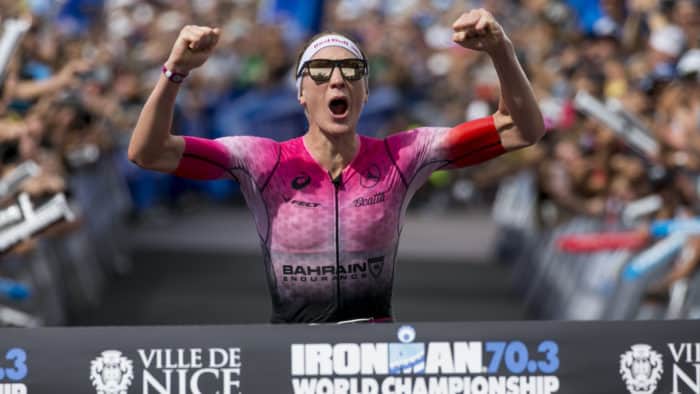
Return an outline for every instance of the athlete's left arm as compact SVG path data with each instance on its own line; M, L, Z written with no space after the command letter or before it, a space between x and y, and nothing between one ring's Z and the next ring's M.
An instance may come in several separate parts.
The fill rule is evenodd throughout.
M498 75L501 89L501 94L498 110L492 115L493 125L498 133L504 151L516 150L536 143L545 134L545 129L543 119L532 88L516 56L512 42L490 12L483 9L476 9L461 15L453 25L453 41L466 48L487 53L491 59ZM456 135L458 127L464 127L470 123L466 123L453 129ZM469 135L462 132L464 139Z

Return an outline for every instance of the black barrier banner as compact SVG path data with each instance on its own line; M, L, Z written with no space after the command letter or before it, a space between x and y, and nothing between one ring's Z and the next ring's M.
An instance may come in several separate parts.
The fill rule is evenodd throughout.
M85 394L177 394L302 393L477 394L625 393L636 394L671 393L700 393L700 321L649 321L645 322L517 322L320 325L275 325L8 329L0 329L0 394L37 394L60 393Z

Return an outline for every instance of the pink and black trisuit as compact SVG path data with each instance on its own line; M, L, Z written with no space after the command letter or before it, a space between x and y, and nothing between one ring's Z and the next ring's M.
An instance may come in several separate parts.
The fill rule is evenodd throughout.
M407 205L416 191L434 170L461 167L479 163L504 153L493 119L489 117L465 123L453 128L420 128L395 134L383 139L360 136L360 147L355 157L337 178L333 179L309 154L301 137L279 143L269 139L246 136L225 137L214 140L186 137L186 148L175 174L195 179L233 178L239 182L246 201L253 214L263 253L268 282L273 304L272 322L333 322L358 319L392 320L391 299L397 248Z

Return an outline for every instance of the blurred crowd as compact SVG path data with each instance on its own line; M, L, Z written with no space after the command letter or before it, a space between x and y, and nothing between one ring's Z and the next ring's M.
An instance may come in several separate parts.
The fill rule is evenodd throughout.
M112 214L140 218L161 207L177 207L190 197L227 202L239 195L236 183L225 181L200 183L142 170L126 160L126 147L141 106L160 75L161 67L180 29L187 24L219 26L223 31L215 54L183 83L177 103L174 133L213 138L230 135L257 135L283 140L304 134L306 119L296 99L292 66L305 39L320 30L341 32L358 40L370 60L370 95L358 132L377 137L423 125L448 126L494 113L499 97L498 78L487 56L451 44L451 25L462 12L478 6L490 10L508 33L540 101L548 133L540 144L477 167L435 174L417 197L413 208L434 211L474 204L491 204L507 176L527 171L532 177L531 198L538 228L551 228L581 215L616 222L627 205L643 197L658 196L662 202L646 218L671 218L697 215L700 179L700 0L481 0L340 0L290 1L218 0L0 0L0 23L13 19L28 21L29 27L11 58L0 86L0 176L7 176L17 165L32 159L41 169L40 174L22 183L16 193L27 193L36 204L61 192L78 201L84 211L101 208L93 186L110 179L109 187L102 185ZM579 100L584 93L624 123L591 113ZM639 135L652 142L640 148ZM4 196L6 206L14 201L11 196Z

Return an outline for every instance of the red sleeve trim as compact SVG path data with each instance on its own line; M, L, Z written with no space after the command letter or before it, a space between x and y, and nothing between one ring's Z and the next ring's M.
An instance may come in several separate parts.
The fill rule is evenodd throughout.
M492 116L487 117L463 123L451 129L446 137L447 155L447 159L451 161L451 166L458 167L463 167L481 163L496 157L506 152L502 144Z

